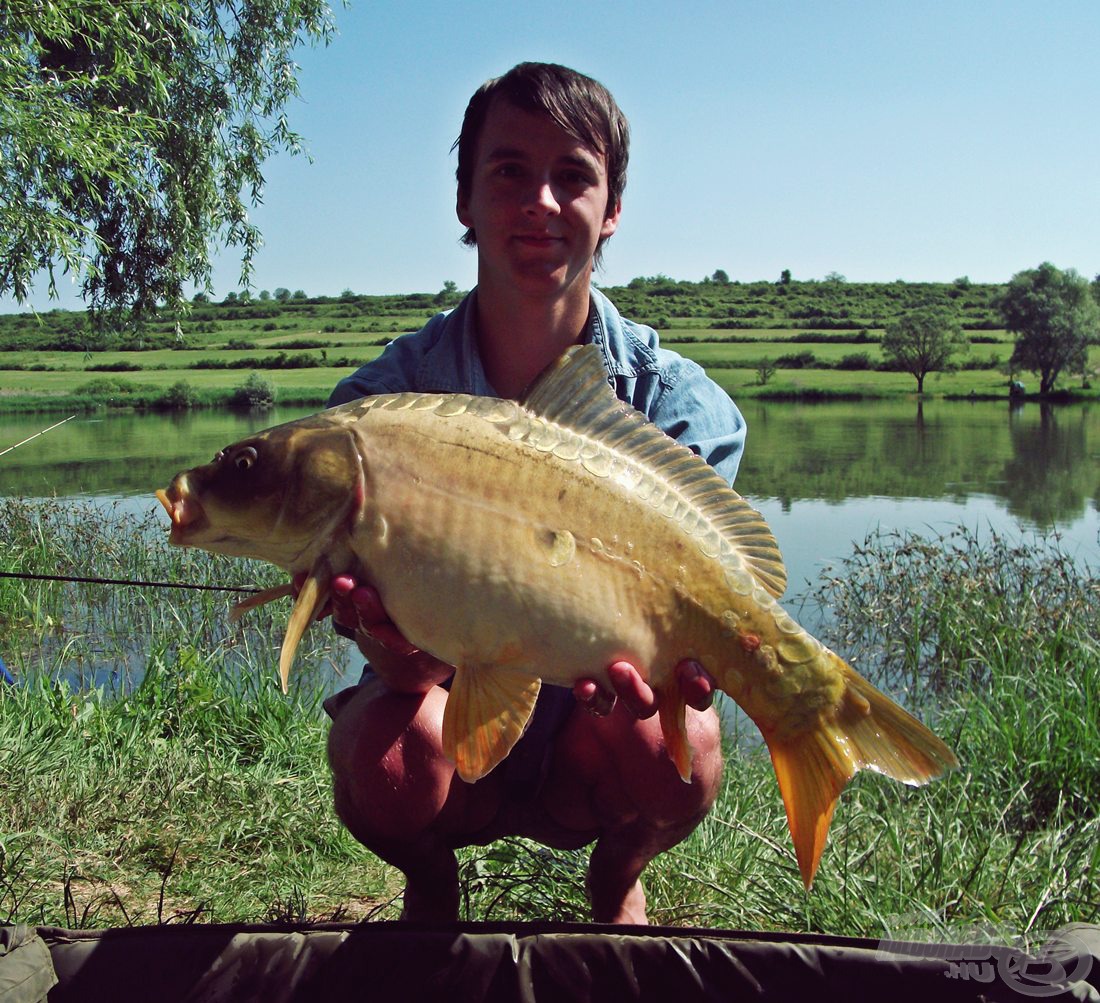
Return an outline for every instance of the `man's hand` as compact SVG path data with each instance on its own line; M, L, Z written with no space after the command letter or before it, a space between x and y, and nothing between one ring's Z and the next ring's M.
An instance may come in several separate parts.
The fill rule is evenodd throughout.
M452 676L454 668L417 648L407 640L386 613L377 590L359 582L352 575L342 574L334 577L331 586L331 613L336 623L353 632L357 645L370 663L372 669L392 691L408 693L423 693Z
M608 670L608 677L613 689L612 693L593 679L578 680L573 687L574 696L583 707L599 717L610 713L617 699L621 700L638 719L645 719L657 712L657 699L652 689L642 678L636 667L624 661L612 663ZM702 712L712 705L716 685L713 679L698 662L686 658L675 667L676 683L680 688L687 705Z

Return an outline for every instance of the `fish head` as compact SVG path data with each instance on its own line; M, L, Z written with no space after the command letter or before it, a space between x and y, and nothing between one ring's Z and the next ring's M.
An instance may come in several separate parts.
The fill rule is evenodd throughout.
M309 566L362 506L364 497L362 465L353 436L341 426L318 419L303 419L257 433L221 450L211 462L177 474L166 489L155 493L173 521L169 541L176 546L194 547L232 556L260 558L293 572Z

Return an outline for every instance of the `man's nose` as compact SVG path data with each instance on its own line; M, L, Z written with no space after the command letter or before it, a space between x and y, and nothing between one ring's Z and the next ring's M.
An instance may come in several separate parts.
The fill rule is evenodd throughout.
M551 182L546 180L534 183L526 194L524 208L527 213L534 215L557 215L560 211L560 206L557 195Z

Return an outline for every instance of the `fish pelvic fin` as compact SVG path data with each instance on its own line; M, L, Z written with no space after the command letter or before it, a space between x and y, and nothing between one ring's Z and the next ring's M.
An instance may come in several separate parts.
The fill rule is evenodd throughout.
M692 783L692 770L693 752L686 733L686 704L677 684L673 683L665 688L657 691L658 711L659 720L667 752L684 783Z
M489 773L506 757L527 728L542 682L516 670L513 666L461 666L456 669L443 717L442 738L444 754L453 761L462 780L472 783Z
M230 622L235 623L248 611L276 600L293 594L293 586L289 582L284 584L266 589L236 603L231 607L229 615Z
M281 686L284 694L288 693L288 679L296 650L306 629L323 607L329 596L332 573L329 561L323 555L314 563L301 587L290 616L280 652L279 667Z
M839 795L859 770L870 769L912 786L921 786L959 765L954 753L928 728L859 675L839 657L829 651L845 681L845 691L836 707L817 716L815 725L792 736L764 733L783 799L801 876L808 891L814 880Z

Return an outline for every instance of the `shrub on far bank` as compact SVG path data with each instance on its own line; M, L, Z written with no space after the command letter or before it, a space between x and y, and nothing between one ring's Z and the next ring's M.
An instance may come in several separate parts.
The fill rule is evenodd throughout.
M271 382L258 373L252 372L243 384L234 389L229 399L230 406L238 408L268 408L274 405L276 398L276 388Z

